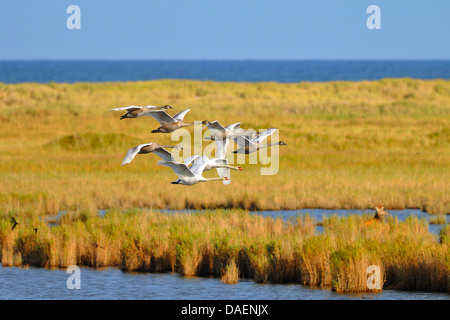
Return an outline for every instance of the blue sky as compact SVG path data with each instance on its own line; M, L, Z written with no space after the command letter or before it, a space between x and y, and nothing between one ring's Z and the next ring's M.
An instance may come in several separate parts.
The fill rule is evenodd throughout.
M99 0L1 0L0 5L0 59L450 59L450 18L450 0L339 0L226 0L129 0L125 1ZM70 30L66 27L67 7L74 4L81 8L81 30ZM381 30L370 30L366 27L367 7L374 4L381 8Z

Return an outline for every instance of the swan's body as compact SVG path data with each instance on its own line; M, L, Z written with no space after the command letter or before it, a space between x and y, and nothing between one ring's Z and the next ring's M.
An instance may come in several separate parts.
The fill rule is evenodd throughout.
M184 165L189 166L192 162L191 170L196 170L195 168L198 166L202 166L203 172L208 171L215 168L216 169L220 177L225 177L229 179L223 181L224 184L230 184L230 170L242 171L243 169L239 166L232 166L228 164L228 160L224 158L211 158L211 159L206 156L202 157L198 155L194 155L184 160ZM206 165L203 164L206 163Z
M159 106L153 106L150 105L146 106L132 106L117 108L111 109L108 111L119 111L126 110L127 112L126 114L122 115L120 119L131 118L137 118L143 116L149 116L152 114L150 113L158 112L169 109L173 109L174 108L169 105Z
M182 147L178 146L164 145L160 145L154 142L149 142L151 143L142 144L135 147L129 150L123 160L121 165L123 166L131 162L137 154L155 153L165 161L175 161L175 160L172 154L163 148L169 148L182 149Z
M250 139L244 136L240 136L233 138L235 142L239 145L239 148L232 153L249 154L255 152L260 149L263 148L275 145L287 145L282 141L278 142L269 144L261 145L261 144L266 138L274 133L277 129L271 128L259 134L257 137Z
M194 125L194 123L190 123L182 122L185 116L190 109L185 110L178 113L172 117L164 111L155 112L148 114L157 120L161 125L160 127L152 131L152 133L170 133L180 128ZM205 124L209 121L202 121L202 124Z
M207 163L205 162L197 166L193 166L189 169L184 163L180 163L171 161L158 161L158 165L163 165L171 168L177 175L179 179L172 182L172 184L193 185L199 182L217 181L221 181L228 180L228 177L210 178L204 178L202 175L203 170Z

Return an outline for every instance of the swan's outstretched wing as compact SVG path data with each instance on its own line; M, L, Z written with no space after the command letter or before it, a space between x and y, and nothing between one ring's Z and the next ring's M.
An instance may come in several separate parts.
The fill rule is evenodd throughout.
M245 136L236 136L238 137L233 137L233 140L241 147L251 146L255 144L256 143L252 141L254 140L250 140Z
M216 168L218 175L223 178L225 177L229 179L227 180L223 180L223 184L227 185L231 183L231 178L230 169L228 168ZM228 160L223 158L214 158L209 161L213 161L215 164L220 165L228 165Z
M195 177L194 173L183 163L174 162L170 161L158 161L157 165L163 165L169 167L176 173L179 178L183 180L183 179L191 177Z
M198 163L198 160L202 161L202 157L199 155L194 155L190 157L189 157L184 160L184 164L187 166L188 166L192 163L196 164L196 159Z
M218 165L228 165L228 160L223 158L213 158L209 160L215 164Z
M141 116L151 116L153 113L160 112L164 111L162 106L153 106L149 105L144 107L141 113Z
M212 122L210 122L205 126L209 127L207 128L213 133L211 134L218 133L226 132L226 129L216 120Z
M162 110L157 110L159 111L151 112L150 111L149 116L151 116L157 120L161 125L173 123L177 121L178 120L176 120L164 111Z
M225 140L217 139L219 140L215 140L216 144L216 150L215 157L218 158L225 158L229 142L229 139L223 139Z
M144 106L144 108L154 110L161 110L165 107L163 106L158 106L146 105L148 106Z
M190 109L186 109L186 110L180 112L173 116L173 120L174 119L177 121L181 120L182 121L187 113L191 110Z
M229 179L225 180L223 180L223 184L227 185L231 183L231 178L230 169L228 168L216 168L217 171L219 176L223 178L225 177Z
M256 143L260 143L265 140L268 136L272 135L276 130L277 129L271 128L261 133L255 138L251 140L252 142Z
M236 123L226 126L225 129L228 130L234 131L238 129L239 127L240 129L240 126L241 122L237 122L239 123Z
M160 157L165 161L177 162L173 156L170 152L163 148L158 148L153 151L153 153L157 154Z
M128 151L121 164L121 166L123 166L129 163L130 163L143 147L151 145L152 144L151 142L146 144L141 144L129 150Z
M130 112L141 109L143 108L139 106L126 106L128 107L123 107L111 109L107 110L110 111L117 111L128 110Z
M198 161L191 166L190 169L194 175L202 175L203 172L205 168L210 160L207 156L204 155L202 158L202 161Z
M239 133L241 134L239 135L245 136L249 139L252 140L257 137L258 137L259 134L253 129L243 130L245 129L240 128L239 131L242 130L244 131Z

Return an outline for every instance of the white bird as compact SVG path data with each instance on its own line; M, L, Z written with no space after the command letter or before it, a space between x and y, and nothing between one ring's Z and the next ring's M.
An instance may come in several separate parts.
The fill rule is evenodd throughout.
M287 145L282 141L281 141L264 145L261 145L261 142L265 140L269 136L273 134L277 129L271 128L259 134L256 138L250 139L244 136L240 136L233 138L235 142L239 145L239 148L232 153L249 154L255 152L260 149L274 145Z
M158 165L162 165L170 167L176 174L180 178L170 183L174 184L193 185L199 182L218 181L223 181L228 179L227 177L209 178L204 178L202 175L203 170L207 163L205 162L197 166L193 166L189 169L184 163L180 163L171 161L158 161Z
M230 138L235 138L239 136L244 136L250 139L257 137L257 133L253 130L246 130L240 127L240 122L229 125L224 128L217 120L212 122L208 122L207 127L211 131L211 135L204 138L206 140L214 140L216 143L216 151L215 158L225 158Z
M157 120L161 125L160 127L152 131L152 133L170 133L180 128L193 125L196 123L189 123L183 122L184 116L185 118L186 113L190 111L190 109L186 109L178 113L172 117L164 111L155 112L148 114ZM209 122L205 120L206 121L202 121L202 124L206 124Z
M152 113L174 108L169 105L159 106L153 106L149 105L147 106L130 106L111 109L107 110L110 111L118 111L127 110L127 113L121 116L120 120L127 118L137 118L143 116L150 116L151 114Z
M184 149L180 146L164 145L160 145L154 142L149 142L151 143L141 144L129 150L123 160L121 165L123 166L131 162L137 154L141 154L154 153L166 161L176 161L171 153L164 149L165 148Z
M245 136L254 137L254 133L251 132L240 127L241 122L236 123L223 127L216 119L215 121L206 123L208 124L206 125L211 132L211 136L205 137L205 140L223 140L228 139L239 136Z
M230 170L242 171L244 169L239 166L232 166L228 164L228 160L224 158L209 158L206 156L201 157L200 155L194 155L184 160L184 165L189 166L192 162L191 170L195 170L196 166L202 166L203 172L208 171L215 168L217 171L220 177L225 177L229 179L223 180L223 184L230 184L231 180ZM206 164L204 167L204 162Z

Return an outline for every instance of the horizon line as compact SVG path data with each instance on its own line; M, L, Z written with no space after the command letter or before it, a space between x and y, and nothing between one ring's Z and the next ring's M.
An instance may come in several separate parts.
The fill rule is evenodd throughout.
M0 62L372 62L386 62L423 61L450 62L450 58L371 58L366 58L320 59L304 58L306 59L257 59L253 58L231 59L225 59L217 58L211 59L207 58L205 59L201 58L191 59L163 59L157 58L147 59L149 58L141 59L137 59L109 58L105 59L93 58L72 59L58 58L45 58L39 59L0 59Z

